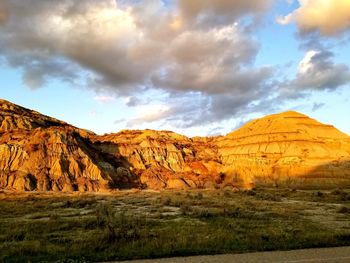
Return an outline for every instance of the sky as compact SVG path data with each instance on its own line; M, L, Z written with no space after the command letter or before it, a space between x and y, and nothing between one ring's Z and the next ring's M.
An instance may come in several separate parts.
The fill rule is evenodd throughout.
M170 130L190 136L208 136L228 133L252 119L269 114L292 110L301 112L324 123L329 123L346 133L350 134L350 32L350 0L186 0L60 0L0 0L0 97L12 102L100 134L115 132L125 129L145 129Z

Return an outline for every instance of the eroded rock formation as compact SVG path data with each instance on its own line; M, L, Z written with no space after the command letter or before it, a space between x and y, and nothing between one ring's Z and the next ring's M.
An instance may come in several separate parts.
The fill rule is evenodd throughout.
M174 188L179 189L194 188L251 187L257 185L326 188L350 186L350 137L331 126L322 124L302 114L295 112L288 112L268 116L252 121L241 128L225 136L202 138L191 138L168 131L157 131L149 130L139 131L127 130L114 134L99 136L91 132L74 127L66 123L18 106L0 99L0 188L9 190L40 191L100 191L127 188L155 189Z
M271 115L249 122L241 128L216 141L219 155L225 168L225 172L233 181L236 179L246 185L285 185L298 187L302 186L325 187L350 186L350 137L332 126L323 124L297 112L290 111L285 113Z
M138 131L126 130L119 133L96 137L93 139L99 150L110 155L114 155L116 159L124 159L126 162L130 171L137 176L144 187L156 189L169 188L201 188L216 187L219 173L222 169L213 138L191 139L173 132L167 131L156 131L150 130Z
M126 175L120 171L121 164L116 160L112 160L108 155L98 152L94 147L89 138L93 133L77 128L12 104L6 101L0 101L0 188L12 190L75 191L99 191L118 187L120 188L134 186L135 179L130 174Z

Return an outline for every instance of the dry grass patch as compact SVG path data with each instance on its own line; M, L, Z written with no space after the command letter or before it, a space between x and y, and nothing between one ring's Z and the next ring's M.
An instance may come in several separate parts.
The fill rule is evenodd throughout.
M206 190L149 192L151 191L124 191L102 195L82 194L60 194L44 193L20 194L4 193L0 194L0 261L8 262L21 261L55 261L59 260L98 261L192 255L271 250L327 246L350 245L350 220L348 190L336 190L327 192L268 189L255 189L250 191Z

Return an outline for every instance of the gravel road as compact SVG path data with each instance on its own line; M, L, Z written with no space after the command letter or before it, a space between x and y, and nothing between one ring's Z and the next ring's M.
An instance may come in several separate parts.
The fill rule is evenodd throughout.
M172 258L149 260L123 261L124 263L128 262L137 263L180 263L184 262L193 263L260 263L309 263L315 263L319 262L324 263L350 263L350 247L339 247L337 248L306 249L300 250L268 252L262 252L242 254L231 254L207 256L201 256Z

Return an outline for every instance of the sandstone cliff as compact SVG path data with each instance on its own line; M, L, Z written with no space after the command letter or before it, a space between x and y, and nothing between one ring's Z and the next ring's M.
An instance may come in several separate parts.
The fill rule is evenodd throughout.
M128 188L168 189L241 187L246 188L262 185L276 186L326 188L343 187L350 187L350 137L332 126L322 124L302 114L295 112L287 112L268 116L252 121L241 128L225 136L202 138L191 138L168 131L139 130L125 130L118 133L99 136L91 132L77 128L63 122L0 99L0 188L11 190L68 191L101 191Z

